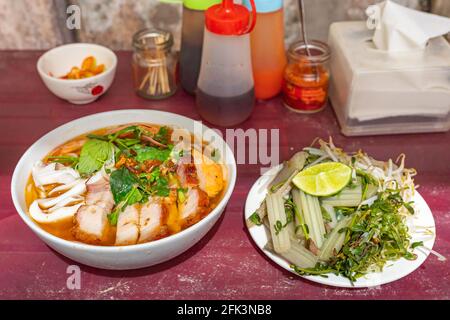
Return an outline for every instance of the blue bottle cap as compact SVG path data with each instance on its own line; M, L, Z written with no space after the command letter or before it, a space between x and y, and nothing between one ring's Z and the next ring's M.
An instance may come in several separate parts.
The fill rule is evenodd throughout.
M277 11L283 8L283 0L254 0L256 7L257 12L260 13L267 13ZM245 5L248 9L250 12L251 10L250 0L243 0L241 4Z

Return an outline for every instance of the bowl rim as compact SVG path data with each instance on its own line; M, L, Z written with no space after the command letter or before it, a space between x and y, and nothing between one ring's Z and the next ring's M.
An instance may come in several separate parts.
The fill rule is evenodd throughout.
M210 129L218 137L220 142L224 143L226 152L229 156L232 162L226 165L230 173L230 180L227 186L227 190L218 204L210 213L197 223L177 233L164 238L149 242L123 246L103 246L87 244L79 242L62 239L44 230L35 222L31 218L20 206L19 194L15 191L20 177L19 169L23 166L25 156L30 152L33 147L65 126L69 126L79 121L103 116L107 114L118 114L130 112L149 112L159 114L164 114L178 117L186 121L197 121L190 118L174 113L156 110L140 109L121 109L119 110L109 111L92 114L75 119L65 123L55 128L38 139L24 152L17 163L12 176L10 191L14 206L18 214L29 228L34 232L45 242L49 241L50 243L55 244L73 249L85 250L97 252L106 252L110 253L128 251L126 252L150 249L181 239L189 233L192 233L209 223L218 215L220 216L224 210L234 190L237 174L237 168L234 154L227 143L213 130L202 124L203 132Z
M36 64L36 68L41 77L45 78L46 80L53 81L61 83L66 83L70 84L79 83L83 81L90 80L92 81L100 79L101 77L105 77L111 73L116 69L118 61L117 55L109 48L104 46L92 43L71 43L55 47L43 53L38 59ZM63 50L72 47L96 47L100 48L104 50L110 54L112 58L112 66L103 72L98 74L91 77L79 79L62 79L48 75L43 69L43 61L51 52Z

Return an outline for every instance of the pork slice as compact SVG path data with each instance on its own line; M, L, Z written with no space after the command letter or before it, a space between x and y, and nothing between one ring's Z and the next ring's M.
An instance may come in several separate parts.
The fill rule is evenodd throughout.
M124 211L119 214L117 225L115 245L130 245L134 244L138 241L139 235L139 205L134 205L132 206L127 206Z
M200 220L208 213L209 199L207 194L202 190L198 188L190 188L187 193L186 199L183 203L179 205L179 209L181 224L185 227L189 226L194 224Z
M92 183L87 182L87 186L86 205L96 205L102 207L109 213L112 209L114 205L114 201L112 193L110 187L109 181L104 178L102 178Z
M72 229L72 233L77 240L87 243L92 244L103 244L107 241L109 224L107 217L108 211L103 207L96 205L82 205L78 210L74 216L74 225Z
M189 156L190 157L185 157L181 158L178 164L177 169L177 174L179 178L181 184L184 188L189 187L197 186L199 182L198 180L196 168L195 164L192 162L192 158Z
M154 199L150 199L150 201L145 204L141 206L139 221L140 229L139 243L147 242L161 238L167 235L168 229L166 223L166 216L165 209L162 203Z
M111 211L114 205L114 202L108 179L101 177L94 179L90 178L91 184L89 181L86 185L87 189L86 200L86 205L84 205L79 208L74 216L74 225L72 229L72 233L76 239L86 243L95 244L103 244L108 241L108 236L110 227L107 216Z

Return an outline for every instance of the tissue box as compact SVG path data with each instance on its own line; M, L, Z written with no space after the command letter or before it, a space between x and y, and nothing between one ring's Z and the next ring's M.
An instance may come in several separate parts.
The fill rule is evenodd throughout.
M375 49L371 39L373 32L367 29L366 22L340 22L334 23L330 26L329 43L332 53L330 64L331 73L330 94L330 99L340 124L342 133L349 136L364 135L409 133L446 131L450 129L450 44L441 36L430 41L425 50L420 50L402 53L391 53Z

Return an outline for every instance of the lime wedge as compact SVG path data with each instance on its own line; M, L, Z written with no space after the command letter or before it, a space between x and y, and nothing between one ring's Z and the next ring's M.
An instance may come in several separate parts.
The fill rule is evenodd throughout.
M324 163L318 164L305 169L298 173L293 179L293 184L306 193L315 196L330 196L339 192L351 181L352 169L348 166L338 162L326 162Z

